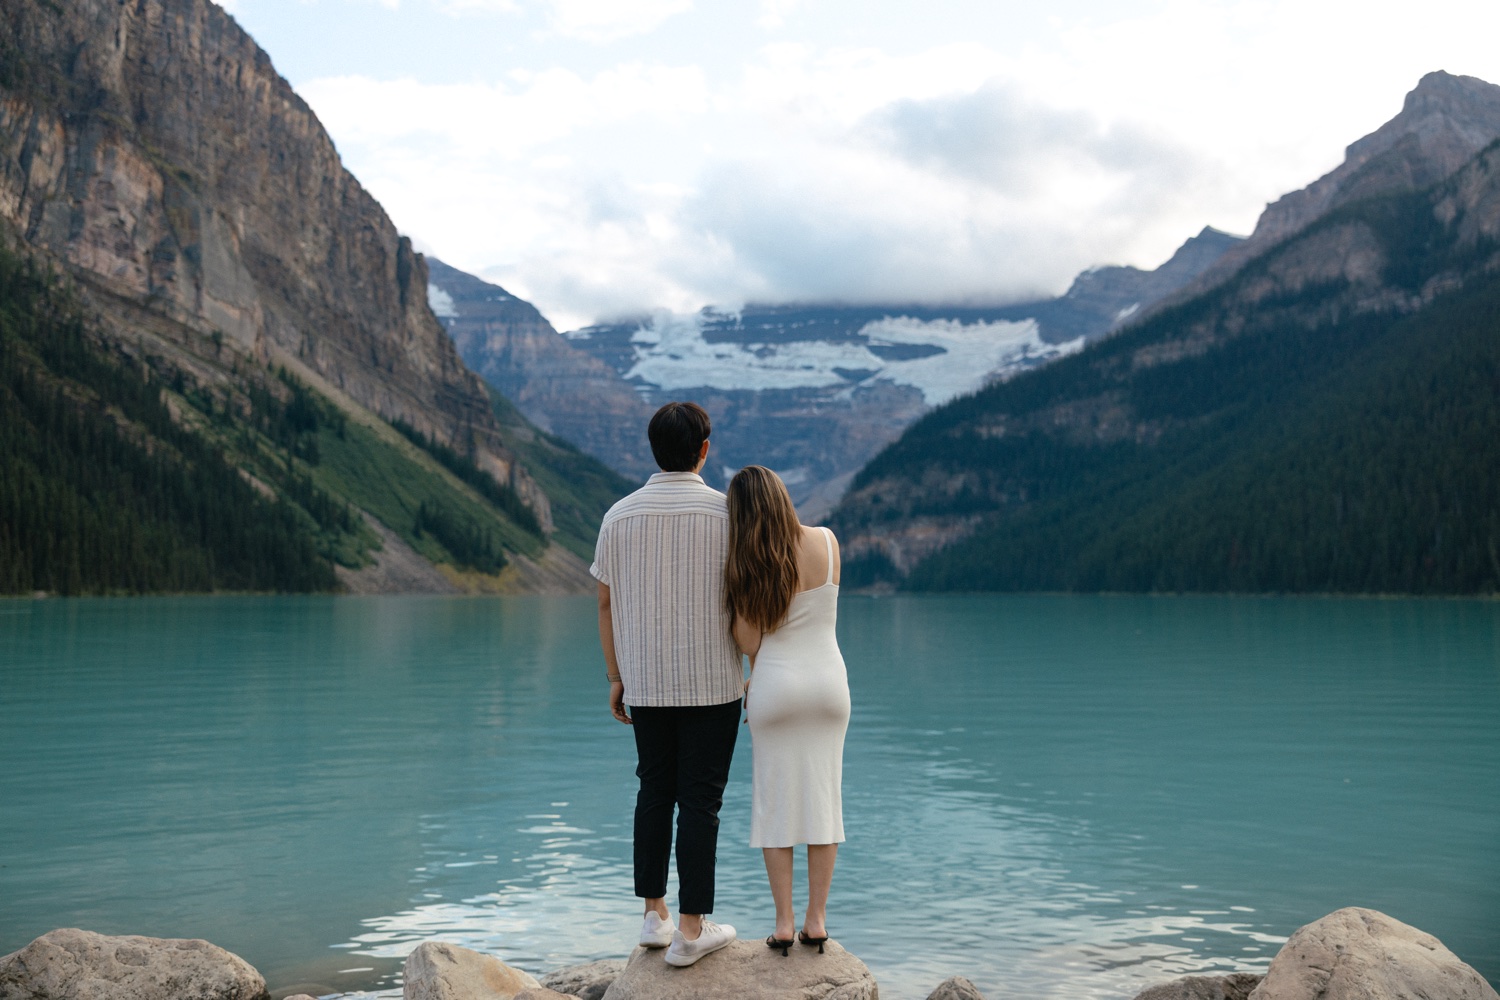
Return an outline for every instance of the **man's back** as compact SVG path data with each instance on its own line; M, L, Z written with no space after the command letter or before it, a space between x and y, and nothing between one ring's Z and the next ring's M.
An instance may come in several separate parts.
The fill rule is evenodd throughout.
M653 475L645 486L616 503L604 517L591 573L610 589L612 629L627 704L634 707L720 705L740 698L742 678L740 658L734 646L723 600L723 571L727 550L727 513L725 497L692 472L664 472Z

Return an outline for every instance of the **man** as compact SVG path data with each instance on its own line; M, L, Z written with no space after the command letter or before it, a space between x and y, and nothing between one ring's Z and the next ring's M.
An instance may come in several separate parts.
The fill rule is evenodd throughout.
M727 499L698 476L709 453L710 419L696 403L671 402L655 413L647 430L654 458L662 471L609 510L602 523L591 572L598 580L600 638L610 685L610 710L618 721L632 726L637 750L639 787L634 820L634 892L646 902L640 945L667 949L665 961L683 967L735 940L735 928L704 919L713 909L718 816L739 726L743 676L723 601L723 573L727 551ZM677 812L677 860L680 926L674 928L665 900L674 808Z

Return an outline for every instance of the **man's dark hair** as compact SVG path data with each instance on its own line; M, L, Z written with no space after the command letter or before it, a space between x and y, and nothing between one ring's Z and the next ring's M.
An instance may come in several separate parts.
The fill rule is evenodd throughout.
M655 461L662 470L667 472L692 471L697 464L703 442L709 438L711 427L709 415L700 405L690 402L669 402L658 410L649 423L648 436Z

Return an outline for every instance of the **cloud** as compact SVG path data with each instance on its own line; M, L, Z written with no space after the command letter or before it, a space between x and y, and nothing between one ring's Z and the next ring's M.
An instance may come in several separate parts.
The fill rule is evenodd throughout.
M521 159L589 127L618 126L644 116L671 119L703 112L708 97L702 71L695 67L672 67L634 63L617 66L588 78L567 69L512 73L510 83L429 84L410 79L378 80L358 75L316 79L299 88L341 145L380 155L420 151L417 142L446 157L459 156L491 161Z
M993 80L971 93L921 100L901 99L869 115L858 129L869 140L917 166L934 169L1017 196L1042 194L1055 184L1061 171L1070 185L1085 185L1102 175L1115 178L1150 179L1148 183L1174 186L1200 166L1199 158L1181 146L1132 123L1107 124L1086 111L1051 108L1023 99L1010 85Z
M630 36L648 33L668 18L693 8L693 0L550 0L551 24L560 34L595 42L609 42Z
M760 0L760 13L756 22L758 26L769 30L781 28L785 26L787 15L800 5L801 0Z
M1177 0L970 20L909 40L868 27L900 20L893 6L840 11L834 1L750 0L677 20L689 0L403 0L403 6L463 3L508 8L522 27L493 58L510 69L434 74L450 84L366 74L326 77L298 87L333 134L343 158L406 231L420 232L443 260L502 282L566 328L613 316L758 301L999 302L1061 292L1081 268L1107 262L1152 267L1205 224L1247 232L1265 202L1308 182L1338 162L1343 146L1399 110L1401 94L1434 65L1500 78L1478 32L1402 31L1403 46L1390 48L1390 19L1348 18L1349 44L1329 51L1322 40L1352 7L1279 1ZM951 14L936 9L911 22L914 36ZM638 40L613 48L576 44L630 36ZM780 26L771 45L753 25ZM1388 50L1390 60L1366 60L1360 53ZM1493 10L1475 22L1500 27Z
M302 89L360 176L404 229L418 230L445 261L491 277L537 304L563 329L614 316L759 301L1004 302L1060 292L1083 265L1121 260L1142 239L1165 234L1168 247L1203 225L1189 195L1198 161L1143 129L1026 101L981 73L994 67L994 57L968 45L896 60L870 51L813 52L799 46L772 46L740 79L716 89L699 68L625 63L588 76L559 69L513 74L505 83L440 85L346 77L315 81Z

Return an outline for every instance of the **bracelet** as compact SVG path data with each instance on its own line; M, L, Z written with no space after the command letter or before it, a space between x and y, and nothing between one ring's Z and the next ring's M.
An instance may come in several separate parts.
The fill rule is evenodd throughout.
M622 677L619 675L607 675L607 680L611 683L622 683Z

